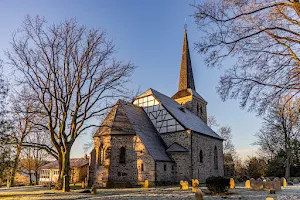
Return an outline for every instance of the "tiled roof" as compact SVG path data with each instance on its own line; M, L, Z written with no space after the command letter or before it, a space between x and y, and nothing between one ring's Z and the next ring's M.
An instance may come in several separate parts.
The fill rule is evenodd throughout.
M194 131L201 134L205 135L222 140L222 138L209 127L208 127L206 123L202 121L203 120L192 112L182 106L173 99L153 89L149 89L144 93L150 93L154 95L155 97L176 120L187 129L190 130Z
M170 144L169 148L165 151L170 152L189 152L189 150L181 145L175 142L175 144L174 142L171 146Z
M88 164L89 162L89 160L84 158L71 158L70 161L70 168L77 168L82 167ZM53 161L41 167L41 169L57 169L59 168L58 161Z

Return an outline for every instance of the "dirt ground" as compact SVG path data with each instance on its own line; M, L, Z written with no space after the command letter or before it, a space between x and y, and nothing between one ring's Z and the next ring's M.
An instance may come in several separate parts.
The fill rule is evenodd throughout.
M177 187L158 187L146 189L139 188L121 189L98 189L96 195L80 193L78 192L82 190L73 190L68 193L63 193L59 191L51 190L43 187L35 186L25 186L23 187L15 187L10 189L4 188L0 188L0 199L3 200L19 200L19 199L23 200L27 199L32 200L52 200L61 199L65 200L82 199L88 200L89 199L97 199L120 200L134 200L143 199L147 200L166 199L178 200L182 199L193 200L194 198L194 193L190 190L186 191L182 191ZM209 196L205 195L203 199L208 200L234 199L244 200L264 200L268 197L271 197L277 200L300 200L300 185L296 186L289 186L282 189L282 191L272 195L269 194L265 191L251 191L242 187L237 188L229 191L233 194L230 195L218 196Z

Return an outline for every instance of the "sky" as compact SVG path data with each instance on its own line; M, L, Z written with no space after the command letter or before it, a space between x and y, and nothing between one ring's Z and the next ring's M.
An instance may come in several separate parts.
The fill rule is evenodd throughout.
M6 60L4 50L9 50L12 33L21 26L24 16L28 14L32 16L40 15L45 17L50 24L60 22L66 19L75 18L80 23L92 28L99 28L106 31L109 38L113 39L117 49L116 59L133 62L137 67L127 87L135 90L139 88L141 92L151 88L170 96L176 93L178 85L184 26L186 20L192 64L197 92L208 101L207 109L208 115L214 115L220 125L232 127L232 140L240 157L244 158L254 155L257 147L252 145L256 139L254 135L259 129L261 125L261 119L254 114L240 108L238 100L232 100L222 101L216 90L220 76L224 73L224 68L218 69L207 68L204 63L204 57L194 50L194 43L200 40L201 35L192 17L194 9L191 5L196 0L154 0L150 1L132 0L98 0L93 1L65 0L40 1L36 0L26 1L20 1L0 0L0 59ZM86 133L78 138L74 144L71 153L71 157L80 157L84 155L83 145L91 139L90 134ZM234 64L234 58L225 61L224 66L231 68ZM14 79L9 77L11 69L4 65L4 71L12 83Z

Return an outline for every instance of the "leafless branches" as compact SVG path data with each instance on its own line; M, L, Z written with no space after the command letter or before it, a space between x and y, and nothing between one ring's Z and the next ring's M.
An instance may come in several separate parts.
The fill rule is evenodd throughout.
M299 72L300 72L299 46L300 42L300 5L299 1L278 0L218 0L210 1L208 0L195 6L195 11L194 16L198 25L199 29L203 31L204 35L196 45L199 52L207 55L205 60L208 66L212 67L224 65L224 60L233 58L234 66L226 66L228 71L221 77L218 91L223 100L230 98L239 98L241 101L241 106L244 107L248 104L250 109L256 109L259 114L263 113L267 107L283 96L289 95L293 97L298 97L300 88L299 82L300 78Z
M54 24L48 27L44 18L27 16L24 21L22 30L13 35L11 44L13 48L7 53L11 66L22 72L25 78L23 81L34 93L34 97L42 107L43 114L46 118L47 123L40 124L41 127L46 128L55 151L60 164L61 176L67 175L71 147L78 136L92 127L99 125L90 121L96 117L102 116L111 105L111 101L124 95L125 88L124 85L128 80L134 69L132 63L125 63L118 61L114 58L115 47L112 41L107 39L106 33L98 29L89 29L84 26L79 26L75 19L65 21L59 24Z

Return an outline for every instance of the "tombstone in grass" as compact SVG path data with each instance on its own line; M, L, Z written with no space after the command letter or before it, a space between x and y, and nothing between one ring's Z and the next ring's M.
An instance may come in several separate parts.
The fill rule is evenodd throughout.
M203 200L203 195L202 191L198 188L197 187L195 194L195 200Z
M142 184L142 188L148 188L149 187L149 183L148 180L144 180L146 181Z
M234 189L235 187L235 183L233 178L230 178L230 189Z
M91 189L91 194L94 194L92 195L97 194L97 189L95 185L93 185Z
M272 190L273 188L276 192L281 191L281 183L279 179L274 179L273 182L273 187Z
M268 193L273 194L273 190L274 192L278 192L281 191L281 185L280 181L276 179L276 180L266 182L265 188L267 192L270 192Z
M287 182L285 178L283 178L285 177L281 178L281 186L286 187L287 186Z
M295 184L299 184L299 179L295 178L293 180L294 185Z
M188 185L188 181L180 181L181 189L182 190L188 190L189 186Z
M256 191L265 189L264 188L263 181L259 178L257 180L253 179L250 179L250 189Z
M250 180L246 180L245 184L245 188L250 188Z
M199 180L197 179L192 179L192 192L196 192L197 189L199 185Z

